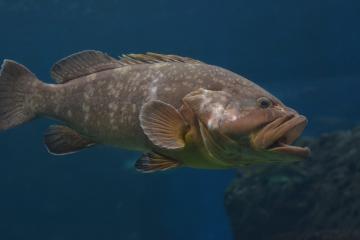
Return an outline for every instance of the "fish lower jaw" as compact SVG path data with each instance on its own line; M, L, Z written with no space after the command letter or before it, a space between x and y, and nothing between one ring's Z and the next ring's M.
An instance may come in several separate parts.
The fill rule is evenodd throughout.
M310 156L311 152L309 148L307 147L302 147L291 145L289 145L281 142L267 150L274 152L281 153L298 156L302 158L306 158Z
M304 116L298 115L294 116L286 116L278 119L271 123L266 126L254 137L253 144L255 148L269 151L274 152L297 156L301 158L305 158L310 156L310 149L306 147L302 147L291 145L300 135L303 131L307 123L307 120Z

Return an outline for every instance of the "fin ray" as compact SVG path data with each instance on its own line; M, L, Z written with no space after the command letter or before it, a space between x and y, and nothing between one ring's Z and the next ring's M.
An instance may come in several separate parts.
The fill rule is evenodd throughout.
M116 68L123 66L119 61L106 54L99 51L91 50L86 50L71 55L58 61L58 62L54 64L51 70L51 77L58 83L64 83L76 78L98 72Z
M33 102L32 96L37 92L37 88L42 84L33 73L24 66L12 60L4 60L0 72L0 130L6 130L17 126L31 120L36 117L37 112L29 103Z
M167 62L174 62L191 63L195 64L199 63L203 63L201 61L186 57L179 56L175 55L168 55L149 52L142 54L125 54L120 57L120 62L125 65L144 64L160 63Z
M161 155L153 152L149 152L151 153L147 153L143 154L135 164L135 168L139 171L145 173L149 173L157 171L163 171L180 166L180 162Z
M77 78L101 71L137 64L147 64L167 62L173 62L192 63L194 64L203 62L191 58L174 55L167 55L148 52L144 54L125 54L118 60L102 52L94 50L86 50L71 55L60 60L54 64L51 70L51 76L57 83L62 84Z
M59 125L51 125L45 134L44 141L48 151L52 154L57 155L61 155L70 154L89 147L93 146L95 143L89 139L81 135L74 130L68 127Z
M144 104L140 112L140 123L142 128L144 132L153 144L159 147L170 149L179 149L185 147L184 137L186 125L182 117L178 111L172 106L161 101L155 100Z

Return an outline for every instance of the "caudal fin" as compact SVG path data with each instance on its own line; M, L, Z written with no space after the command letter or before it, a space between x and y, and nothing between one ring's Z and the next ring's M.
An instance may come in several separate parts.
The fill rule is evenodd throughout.
M36 114L33 109L33 97L38 87L41 83L32 72L29 71L26 67L11 60L4 60L0 72L0 131L8 129L29 121L36 116Z

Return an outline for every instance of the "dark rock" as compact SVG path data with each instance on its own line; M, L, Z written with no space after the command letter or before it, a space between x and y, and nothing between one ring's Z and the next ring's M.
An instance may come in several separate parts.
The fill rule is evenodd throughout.
M304 140L298 144L310 146L312 153L311 158L295 164L283 166L271 166L260 169L242 171L228 188L225 197L225 204L236 240L257 240L268 239L281 240L285 239L304 240L347 240L360 239L360 127L351 130L324 135L317 139L310 139Z

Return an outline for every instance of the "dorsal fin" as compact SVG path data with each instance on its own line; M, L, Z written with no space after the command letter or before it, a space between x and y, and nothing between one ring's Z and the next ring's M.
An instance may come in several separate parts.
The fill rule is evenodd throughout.
M192 63L196 64L197 63L201 63L203 62L197 60L186 57L183 57L175 55L170 55L160 54L149 52L148 52L144 54L125 54L120 57L120 62L124 65L142 64L146 63L149 64L153 63L172 62Z
M111 57L106 54L99 51L91 50L86 50L71 55L67 57L62 59L53 65L51 72L51 77L58 83L64 83L72 80L73 79L77 78L101 71L117 68L122 66L125 64L120 63L120 61Z
M108 55L99 51L91 50L86 50L71 55L67 57L62 59L53 65L51 72L51 77L58 83L64 83L80 77L84 76L101 71L117 68L124 66L138 64L147 64L169 62L173 62L192 63L194 64L203 62L191 58L174 55L168 55L153 53L149 52L144 54L129 54L123 55L119 60L115 59Z

